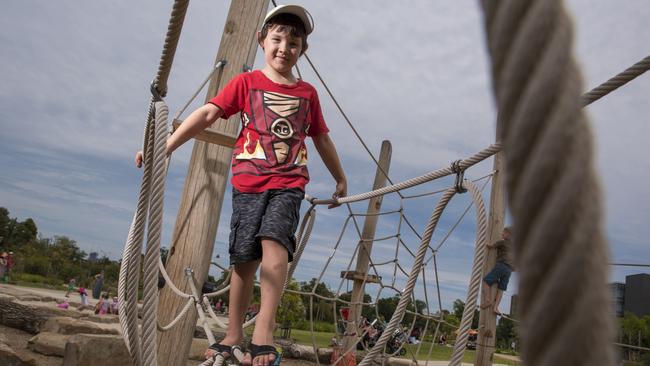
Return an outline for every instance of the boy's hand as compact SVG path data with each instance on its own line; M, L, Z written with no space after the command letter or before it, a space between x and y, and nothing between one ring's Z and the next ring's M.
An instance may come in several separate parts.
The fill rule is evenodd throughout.
M135 156L135 159L134 159L136 167L139 168L141 168L143 161L143 155L142 151L138 151Z
M334 193L332 194L332 198L335 199L341 198L346 196L347 194L347 183L344 179L343 181L337 182L336 188ZM340 204L330 204L329 206L328 204L328 209L334 208L340 206Z

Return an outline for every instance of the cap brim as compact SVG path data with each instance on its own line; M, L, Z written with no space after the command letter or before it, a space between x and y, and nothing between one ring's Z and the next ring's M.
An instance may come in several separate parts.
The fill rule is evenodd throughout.
M264 20L263 24L267 24L268 20L277 15L282 14L291 14L296 16L300 18L304 25L306 33L308 34L312 33L314 27L313 23L313 19L309 13L306 9L300 6L296 5L279 5L268 12Z

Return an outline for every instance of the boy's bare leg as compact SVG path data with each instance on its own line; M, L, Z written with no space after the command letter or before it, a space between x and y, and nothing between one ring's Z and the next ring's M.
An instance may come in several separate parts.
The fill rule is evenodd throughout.
M275 326L275 319L281 296L286 276L288 264L288 253L285 247L273 240L269 239L262 239L263 256L261 264L260 280L261 284L261 304L252 338L252 343L259 345L273 345L273 333ZM272 364L275 358L273 355L262 355L253 360L252 366L266 366Z
M233 345L240 344L243 340L243 335L242 326L244 319L244 315L251 300L255 273L260 262L256 261L254 262L235 264L231 279L229 295L229 322L227 332L225 337L220 343L226 345Z
M498 309L501 299L502 299L503 291L499 289L497 289L496 296L494 304L494 313L499 314L501 314L500 310Z

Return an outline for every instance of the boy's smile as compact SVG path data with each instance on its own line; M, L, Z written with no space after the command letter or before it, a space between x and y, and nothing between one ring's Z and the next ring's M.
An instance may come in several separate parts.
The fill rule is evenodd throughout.
M293 79L292 68L297 62L302 50L302 40L297 37L292 37L287 31L279 31L277 26L269 30L266 38L262 41L261 45L264 51L265 60L267 67L265 67L268 71L272 71L288 79Z

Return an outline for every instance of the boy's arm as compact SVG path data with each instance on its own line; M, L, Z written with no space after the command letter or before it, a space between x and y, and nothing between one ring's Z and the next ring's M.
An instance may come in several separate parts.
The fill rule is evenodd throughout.
M334 144L327 133L323 133L312 137L315 146L325 165L336 182L336 189L332 196L334 198L343 197L347 195L347 181L343 170ZM329 208L335 207L335 205L330 205Z
M223 113L222 109L215 105L210 103L207 103L197 109L189 115L172 135L168 138L166 148L166 154L169 155L177 148L203 130L208 127L224 114ZM142 163L142 151L138 151L136 155L135 162L137 167L141 167Z

